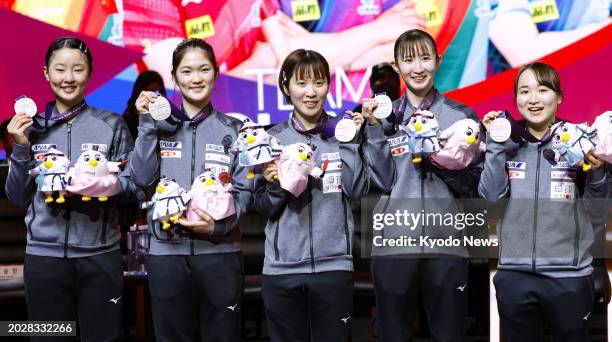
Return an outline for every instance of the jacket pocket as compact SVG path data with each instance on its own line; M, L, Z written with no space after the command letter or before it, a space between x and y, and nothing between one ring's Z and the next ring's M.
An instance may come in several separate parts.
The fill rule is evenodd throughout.
M41 199L40 194L35 193L32 203L32 206L25 219L30 235L31 241L50 243L55 243L64 242L65 228L66 226L62 211L52 205L48 205Z

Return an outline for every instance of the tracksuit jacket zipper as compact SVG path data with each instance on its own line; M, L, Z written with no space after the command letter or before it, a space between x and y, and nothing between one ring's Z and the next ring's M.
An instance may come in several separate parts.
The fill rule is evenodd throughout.
M536 174L535 187L535 191L534 216L533 230L532 261L532 270L535 274L536 270L536 249L537 227L538 208L539 188L540 163L541 159L541 145L538 145L537 154Z
M313 233L312 222L312 204L308 206L309 220L309 229L310 249L311 269L313 273L315 272L314 251ZM308 184L307 188L309 196L311 196L311 180L309 176L307 185ZM311 143L311 136L307 136L307 144L310 145Z
M69 223L70 225L69 217L70 219L69 213L66 214L68 214L65 218L66 223L65 230L64 252L64 257L67 258L68 245L69 233ZM72 124L68 122L67 127L67 139L68 147L67 145L68 152L67 154L68 158L71 158L71 128Z
M192 124L192 142L191 161L191 180L190 184L193 184L194 179L195 157L196 135L197 124ZM190 235L190 243L191 255L194 255L194 246L193 231Z

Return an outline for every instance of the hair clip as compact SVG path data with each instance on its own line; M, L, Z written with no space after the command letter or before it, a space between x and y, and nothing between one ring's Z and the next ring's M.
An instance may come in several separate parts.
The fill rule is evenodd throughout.
M286 74L284 70L282 72L282 76L283 82L286 82L287 80Z

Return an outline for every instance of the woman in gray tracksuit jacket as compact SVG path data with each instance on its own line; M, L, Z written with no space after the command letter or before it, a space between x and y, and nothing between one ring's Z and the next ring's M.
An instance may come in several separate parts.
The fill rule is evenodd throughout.
M330 76L328 63L318 52L307 50L295 50L284 60L279 77L279 86L286 99L295 108L289 120L279 123L267 132L278 139L282 145L302 143L314 146L314 159L318 166L328 163L322 178L309 177L306 190L297 197L281 187L279 181L273 178L278 174L274 163L270 163L263 169L263 175L256 179L255 208L269 218L265 229L266 235L262 291L271 341L348 341L350 334L350 323L352 307L353 269L352 250L353 220L349 198L359 198L366 192L364 169L361 164L359 138L347 143L339 143L329 132L333 132L336 119L324 112L323 107L328 91ZM351 119L359 126L364 122L360 114Z
M383 194L374 207L374 215L402 213L462 214L461 205L456 198L476 198L483 156L479 153L468 166L459 170L448 170L435 165L428 156L415 164L409 148L410 138L398 127L407 123L419 109L433 113L440 130L445 130L459 120L468 119L480 122L472 109L442 95L435 89L433 80L441 60L434 39L426 32L416 29L404 32L396 41L394 51L395 59L394 66L406 85L406 94L393 102L393 115L380 121L371 116L372 110L377 107L376 101L370 98L364 102L364 115L368 121L364 131L365 135L364 153L369 171L369 179L373 186L381 190ZM386 225L373 230L372 250L372 276L375 288L379 334L383 341L410 341L414 334L412 327L415 323L418 302L422 299L427 315L433 341L461 341L465 339L468 296L468 248L463 242L458 245L429 245L420 238L464 240L466 229L458 229L450 225L429 225L420 223L413 227ZM404 238L414 239L415 243L398 245L385 245L382 241L395 241ZM432 125L429 118L423 125Z
M486 199L497 202L503 199L504 214L497 224L497 232L500 240L498 270L493 280L505 339L509 341L536 341L541 339L543 322L547 324L555 341L588 341L588 323L593 302L591 246L593 242L593 223L600 222L607 213L607 186L603 162L589 153L585 159L593 168L585 173L581 168L562 161L547 160L547 150L551 148L555 138L567 133L554 124L557 107L563 100L558 73L545 63L536 62L522 67L515 79L515 96L517 107L524 120L512 127L514 138L502 143L493 141L487 131L487 148L484 167L479 186L479 192ZM499 112L490 112L483 118L484 126L489 127Z
M214 109L210 101L211 92L218 74L218 69L212 47L201 39L186 39L174 49L172 75L183 96L182 109L173 108L172 116L166 121L155 121L148 112L149 104L158 97L155 93L143 91L135 103L140 114L137 139L130 169L135 182L151 190L163 176L175 180L186 192L190 189L196 177L208 169L218 177L221 172L228 172L232 178L232 193L237 213L220 220L214 220L202 211L197 212L202 220L192 221L182 218L168 229L163 229L161 223L153 220L153 207L147 212L151 237L148 270L155 334L158 341L196 341L200 335L202 341L240 341L241 302L243 286L243 264L240 243L240 232L237 226L240 215L246 212L252 194L246 180L246 169L238 165L238 161L228 148L237 137L241 122Z
M24 113L17 113L7 128L15 140L6 187L8 198L16 205L26 208L27 243L24 264L24 277L29 321L75 321L75 312L79 322L81 339L85 341L119 341L122 321L122 259L119 245L120 233L117 227L117 199L134 198L137 191L126 169L118 174L122 194L111 197L106 201L82 201L80 196L60 196L69 181L65 167L57 164L69 161L74 165L83 151L93 150L112 162L126 161L134 145L125 122L117 114L88 106L84 100L84 91L92 71L92 56L86 44L77 38L63 37L55 40L48 49L46 56L45 75L55 95L55 101L48 104L44 113L31 118ZM52 190L58 190L49 197L36 189L35 178L28 172L44 163L55 179ZM45 337L31 337L35 341Z

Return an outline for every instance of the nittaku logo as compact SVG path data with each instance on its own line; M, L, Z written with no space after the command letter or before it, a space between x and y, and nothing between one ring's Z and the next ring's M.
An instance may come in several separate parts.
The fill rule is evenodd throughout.
M524 179L525 177L525 172L523 171L508 171L508 177L511 178Z
M165 141L161 141L159 142L160 148L181 149L182 148L182 144L181 142Z
M161 158L181 158L181 151L165 150L161 151L160 150L160 154Z
M391 155L393 156L397 156L408 152L408 149L405 147L399 147L392 150L391 151Z

